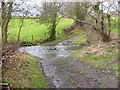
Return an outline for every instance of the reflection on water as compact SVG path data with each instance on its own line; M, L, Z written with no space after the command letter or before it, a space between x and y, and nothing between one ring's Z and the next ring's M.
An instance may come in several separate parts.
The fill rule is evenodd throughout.
M19 48L19 52L20 50L21 52L25 50L26 52L41 58L53 58L61 56L67 56L75 50L73 49L76 49L80 47L76 45L69 45L65 46L61 45L63 46L33 46L23 47Z
M25 50L26 52L41 58L43 59L39 60L42 66L42 68L47 78L48 76L49 78L54 85L54 87L58 88L62 86L61 85L65 84L64 83L63 77L62 79L59 73L58 75L58 69L55 68L59 68L54 65L54 63L59 59L56 57L61 57L63 58L67 56L71 53L76 49L80 47L79 46L73 45L68 45L66 46L60 45L56 46L33 46L23 47L19 48L19 52L20 50L21 52Z

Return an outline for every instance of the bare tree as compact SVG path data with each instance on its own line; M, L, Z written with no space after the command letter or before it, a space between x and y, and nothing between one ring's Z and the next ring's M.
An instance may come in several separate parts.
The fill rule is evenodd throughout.
M62 12L63 14L70 18L75 18L78 20L74 20L74 24L79 26L83 26L84 23L80 22L76 21L79 20L80 20L84 21L86 13L87 13L87 4L83 2L66 2L68 3L64 3L63 9Z
M20 24L17 37L18 41L20 41L20 36L24 22L24 19L27 18L28 15L32 15L32 14L29 9L31 9L29 8L33 9L35 8L31 5L27 5L24 1L22 1L18 3L16 2L13 3L13 5L12 9L13 7L12 12L12 17L10 18L15 19L21 20L20 21L21 24ZM10 34L8 32L8 38ZM12 38L12 39L16 37L15 36L13 37Z
M39 21L42 25L43 23L48 26L48 29L50 29L50 35L49 40L52 41L56 39L56 28L58 24L59 20L60 22L61 17L59 15L59 11L61 7L61 4L56 2L44 2L42 5L42 7L40 19Z
M101 37L101 41L106 42L112 41L111 40L110 33L111 31L110 24L111 26L110 21L111 21L110 19L111 15L107 13L102 12L105 11L106 8L108 9L108 12L110 12L110 9L109 9L111 6L105 8L105 6L102 4L105 2L101 2L91 3L90 2L85 4L84 4L80 3L76 3L76 9L75 13L76 12L72 18L70 15L70 18L74 19L74 21L78 22L76 23L81 23L85 24L86 30L87 33L89 28L90 29L94 31ZM65 14L66 18L68 16L69 18L69 15L62 13L64 17ZM108 22L108 26L106 26L106 19ZM81 8L80 6L82 4ZM109 28L109 30L106 29ZM69 7L71 7L70 5ZM89 27L86 27L87 26Z
M20 17L21 24L18 32L18 41L20 41L20 35L24 22L24 15L21 19Z
M7 37L8 25L11 19L11 15L13 2L6 2L3 0L2 0L1 4L2 2L2 42L5 43L7 42Z
M87 8L88 10L87 5L89 5L83 2L79 3L81 2L77 2L76 4L75 2L75 9L74 10L75 16L77 20L75 20L75 24L82 26L85 24L81 22L76 21L79 20L84 21L85 20L85 16L87 13Z

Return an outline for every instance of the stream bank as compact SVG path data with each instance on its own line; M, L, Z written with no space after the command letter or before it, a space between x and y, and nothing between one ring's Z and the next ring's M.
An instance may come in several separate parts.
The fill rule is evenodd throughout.
M70 54L74 52L74 51L79 49L81 47L78 45L60 45L60 44L56 46L36 46L24 47L20 48L20 51L26 51L28 53L40 58L39 61L40 64L42 65L43 71L45 75L50 88L116 88L118 87L117 82L118 82L117 78L112 78L106 75L100 71L96 71L96 69L92 68L89 66L81 62L76 60L76 58L71 57Z

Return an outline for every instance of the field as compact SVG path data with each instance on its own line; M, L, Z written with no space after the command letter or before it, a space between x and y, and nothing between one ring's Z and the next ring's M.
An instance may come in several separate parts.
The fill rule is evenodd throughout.
M47 27L46 25L38 23L33 19L24 19L24 23L22 28L21 30L20 41L30 41L41 40L49 37L49 31L50 31ZM17 41L18 32L21 24L21 20L19 19L12 19L9 24L8 31L8 41ZM62 29L65 28L69 26L73 23L73 20L71 19L66 19L62 18L59 23L56 29L57 32L56 33L57 38L59 38L59 39L63 37L60 37L63 32ZM118 33L118 23L117 25L118 21L118 18L112 17L111 20L111 28L113 32ZM75 44L76 41L72 43L73 44Z
M25 19L24 22L23 26L21 30L20 40L22 41L26 41L39 40L49 37L49 30L46 25L38 23L33 19ZM21 20L19 19L12 19L10 23L9 22L8 33L8 41L17 40L17 39L19 28L21 24ZM59 23L56 29L57 33L56 31L56 36L59 37L62 33L63 32L62 29L67 27L71 25L73 22L73 20L71 19L64 19L62 18Z
M33 19L25 19L24 22L23 26L21 30L20 40L23 41L28 41L41 40L49 37L49 30L46 25L38 23ZM17 39L19 29L21 24L21 20L19 19L12 19L9 24L8 31L8 41L16 41ZM56 30L57 31L56 34L57 37L60 37L63 32L62 29L67 27L71 25L73 22L73 20L71 19L66 19L62 18L57 27ZM118 33L118 26L116 23L114 27L114 25L115 21L117 24L118 20L119 19L111 18L111 22L112 20L111 25L112 23L111 27L112 31L116 33Z

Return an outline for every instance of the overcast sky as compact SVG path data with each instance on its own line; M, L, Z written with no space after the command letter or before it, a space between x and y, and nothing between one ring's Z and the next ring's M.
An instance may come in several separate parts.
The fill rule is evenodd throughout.
M40 7L42 1L43 2L44 1L49 2L53 2L57 1L62 2L75 2L82 1L84 0L15 0L15 3L20 3L24 9L25 10L29 10L27 11L31 12L32 15L40 14L40 10L39 12L38 7ZM114 11L116 9L120 9L118 8L118 4L117 1L119 0L114 0L115 4L113 4L113 0L104 0L105 1L107 1L102 4L107 8L104 8L104 11L105 13L108 12L108 8L107 7L111 6L110 9L110 11ZM91 2L96 1L103 1L103 0L85 0L88 1L93 1ZM19 14L22 15L23 15L21 11ZM23 1L24 3L23 5L21 2ZM15 15L15 13L12 14ZM35 7L37 8L32 8ZM18 14L17 12L16 15ZM9 0L5 0L7 1ZM20 9L20 6L19 7Z
M28 2L44 2L42 1L51 2L94 2L92 1L96 2L107 1L120 1L118 0L14 0L17 2L21 1ZM6 0L6 1L7 1L8 0Z

